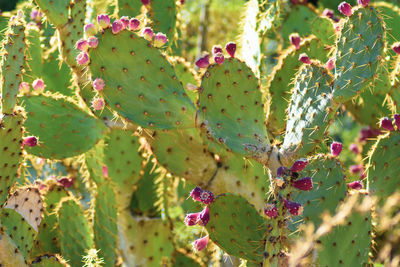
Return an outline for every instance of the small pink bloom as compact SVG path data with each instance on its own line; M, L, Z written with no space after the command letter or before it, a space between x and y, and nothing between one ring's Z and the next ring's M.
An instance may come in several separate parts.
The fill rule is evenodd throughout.
M199 215L199 219L198 224L202 226L206 226L209 221L210 218L209 213L209 208L207 205Z
M45 84L43 80L41 79L37 79L33 81L32 85L33 89L39 91L43 91L45 87Z
M353 143L354 144L351 144L349 148L350 150L351 151L355 154L359 154L360 152L360 151L357 145Z
M358 5L360 5L364 7L367 7L369 4L370 0L357 0Z
M102 173L104 177L109 177L108 171L108 167L105 165L103 165L102 168Z
M350 189L359 190L363 188L363 186L362 182L357 180L357 181L352 182L347 184L347 187Z
M198 68L206 68L208 67L210 63L209 62L209 54L207 54L209 53L205 54L196 61L195 63Z
M191 191L190 196L190 197L195 201L201 202L201 194L204 190L197 186Z
M303 209L304 209L300 203L290 201L283 198L284 205L287 210L288 210L290 214L297 216L299 216L303 213Z
M400 42L395 42L397 43L394 43L391 47L393 51L397 54L400 54Z
M102 14L97 16L97 21L100 27L100 28L105 29L109 27L110 25L110 20L109 16L105 14Z
M339 4L338 9L343 15L348 16L348 17L352 15L352 9L351 5L346 2L343 2Z
M312 63L310 59L307 54L303 53L299 55L299 60L303 63L307 64L311 64Z
M144 27L146 28L143 28L142 32L142 36L148 41L152 41L154 34L153 30L149 27Z
M361 129L360 134L359 140L361 141L365 141L369 139L374 138L381 134L381 131L376 129L374 129L369 126L366 128Z
M92 36L97 34L97 30L95 25L92 23L85 25L84 28L84 32L86 35L87 36Z
M83 51L81 52L80 52L76 58L77 63L80 65L86 65L89 61L89 57L87 53Z
M200 194L200 196L201 202L207 205L212 203L214 200L214 196L212 192L205 190Z
M134 30L134 31L138 29L140 25L140 21L138 19L134 18L132 18L131 20L130 18L129 25L130 26L128 26L130 30Z
M104 107L104 103L103 99L96 97L92 100L92 108L95 110L102 110Z
M329 59L326 64L327 65L325 65L328 70L331 70L335 68L335 62L333 58L329 58Z
M208 235L204 237L196 240L192 243L193 248L195 252L201 251L201 250L205 249L207 245L209 240L209 236Z
M290 170L293 172L299 172L303 170L307 165L308 164L308 160L303 158L301 159L299 159L294 162Z
M236 44L234 42L230 42L226 44L225 48L227 52L231 58L235 58L234 57L236 50Z
M278 210L276 206L277 205L271 204L266 204L264 208L264 214L270 218L276 218L278 215Z
M154 47L160 48L160 47L164 46L167 42L167 36L164 34L160 32L156 34L154 38Z
M104 80L100 78L96 78L93 82L93 88L98 91L102 91L104 89L105 85L105 84Z
M112 24L112 32L113 34L117 34L121 31L122 31L124 27L122 22L118 20L115 20Z
M28 136L23 139L22 146L34 147L38 145L38 139L34 136Z
M341 152L343 147L342 143L334 141L331 145L330 148L331 153L334 157L338 157L339 156Z
M306 177L292 182L292 186L297 189L304 191L308 191L312 190L313 186L313 185L311 177Z
M218 53L223 53L223 50L221 46L219 45L214 45L212 49L213 56L214 55Z
M30 84L26 82L21 82L19 86L19 92L24 93L29 93L30 89Z
M92 36L88 38L87 43L88 41L88 46L92 48L96 48L98 45L98 39L94 36Z
M357 165L351 165L349 169L352 174L362 173L361 172L363 171L363 166L359 164Z
M300 35L297 33L292 33L289 37L291 44L295 46L296 49L299 49L300 48L300 44L301 40Z
M395 114L394 117L395 125L397 126L397 130L400 131L400 114Z
M123 24L123 28L126 29L129 25L129 17L127 16L123 16L120 18L120 22Z
M64 177L60 179L56 179L56 181L62 185L63 187L68 188L72 187L75 179L66 177Z
M393 123L391 119L387 117L385 117L381 119L380 123L380 127L388 131L393 131L394 129Z
M214 57L214 61L219 65L223 64L224 60L224 56L223 54L219 52L220 53L215 54Z
M81 51L87 51L87 50L89 46L88 42L84 39L80 39L82 40L78 40L76 44L76 48Z
M192 226L196 225L199 221L200 212L198 213L191 213L187 214L184 220L185 224L188 226Z

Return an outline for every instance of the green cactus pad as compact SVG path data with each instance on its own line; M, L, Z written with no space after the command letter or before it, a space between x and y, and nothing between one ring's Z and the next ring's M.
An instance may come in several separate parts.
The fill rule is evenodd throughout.
M268 104L265 108L268 115L268 119L267 126L268 130L278 135L285 128L286 120L281 119L286 116L286 112L289 105L289 101L291 96L291 89L293 86L292 82L295 77L296 73L302 64L299 60L299 56L301 53L305 53L311 58L316 58L323 62L327 61L327 52L322 41L314 37L310 37L303 40L300 47L297 51L293 45L284 51L277 64L274 68L269 78L267 87L269 95L268 100Z
M162 266L162 262L170 257L174 249L172 241L172 233L167 223L162 220L157 218L153 219L148 218L132 217L129 212L124 211L119 217L119 231L122 233L120 243L120 249L122 256L126 262L133 262L139 266L157 267Z
M94 78L102 78L105 82L105 87L101 92L108 106L123 117L144 127L163 129L176 128L194 128L195 109L179 81L172 67L158 49L154 48L144 39L131 32L125 30L114 36L109 28L102 35L98 36L99 44L97 48L90 51L91 64L90 68ZM120 78L115 79L116 75Z
M263 261L265 226L265 221L257 212L257 210L242 197L231 194L224 194L217 197L213 203L209 205L210 213L210 220L206 227L211 240L230 255L239 257L249 261L259 263Z
M67 23L69 17L68 14L69 10L70 0L35 0L36 3L40 8L46 16L50 23L51 23L57 27L57 28L62 26Z
M193 90L195 86L197 87L199 83L199 82L194 69L192 69L189 63L184 60L186 59L179 57L169 57L169 60L173 66L177 75L179 79L182 83L184 87L187 94L192 102L195 103L197 100L198 92Z
M40 32L39 28L35 25L29 25L26 29L27 48L26 53L26 59L25 63L24 68L26 72L23 79L25 82L32 83L36 78L40 78L42 75L43 64L42 61L42 51L40 38L41 38Z
M381 199L381 203L389 196L396 191L398 191L400 184L399 174L400 170L400 165L396 163L400 160L399 148L400 144L400 136L399 132L392 132L385 135L380 136L375 144L370 151L368 167L368 176L369 190L375 195Z
M313 23L312 26L312 34L314 34L324 45L329 47L334 45L336 41L336 37L337 38L332 20L326 17L317 17ZM322 58L317 58L320 59L322 62Z
M139 0L119 0L117 1L118 5L118 13L119 17L126 16L131 17L135 17L141 14L141 8L143 5L141 1Z
M385 30L384 31L383 21L375 9L370 7L353 9L353 15L347 19L343 26L340 37L337 42L336 61L336 68L334 88L334 96L341 101L347 100L358 94L364 89L368 87L369 83L373 81L379 64L383 55Z
M0 262L1 266L6 267L16 267L14 266L22 267L26 267L28 266L23 254L21 252L17 247L13 240L9 237L5 231L3 225L0 229Z
M6 33L6 36L2 44L3 50L2 55L1 68L2 78L0 82L1 84L1 109L3 114L12 114L17 100L17 95L19 91L19 86L21 82L23 65L24 65L26 45L25 40L25 21L16 17L15 19L9 22L9 27Z
M87 219L84 214L82 208L76 200L72 198L64 198L59 204L57 208L57 215L59 227L59 235L62 254L69 263L73 266L82 266L82 259L88 249L89 250L93 245L92 231L89 227Z
M71 102L66 98L60 96L42 95L23 97L25 107L28 117L25 126L30 135L39 136L39 145L26 150L30 153L42 157L56 159L60 159L75 156L84 153L94 146L103 136L105 129L104 125L93 117L81 110L78 106Z
M176 252L175 250L172 256L172 263L173 261L172 267L189 267L187 266L196 267L203 267L204 265L202 264L196 259L192 256L188 255L189 254L184 252L186 251L178 250Z
M57 255L49 255L45 254L47 255L40 256L33 260L31 265L29 266L34 267L67 267L71 266L69 265L62 259Z
M288 111L288 117L285 136L282 148L284 151L295 152L298 157L302 157L315 149L327 133L327 129L330 124L336 109L333 105L332 98L333 91L330 84L332 78L329 74L326 69L314 61L311 65L304 64L297 74Z
M224 60L226 61L221 65L211 65L205 73L202 80L199 99L200 115L200 119L199 123L214 140L221 144L225 144L231 151L248 156L251 156L258 151L264 151L266 154L270 148L266 130L264 123L265 116L263 110L264 106L261 95L259 83L251 69L244 63L234 58Z
M152 27L155 32L161 32L167 35L168 41L167 45L171 45L173 42L175 32L177 15L177 9L175 0L152 0L150 3L151 10L150 8L149 16L152 21Z
M96 248L100 250L98 253L99 257L103 258L104 262L104 266L113 266L116 259L116 251L118 235L117 218L117 211L115 194L110 182L106 181L102 184L97 186L97 190L95 202L95 210L93 227L94 231L94 241Z
M105 167L104 160L104 140L102 140L97 144L96 144L94 148L85 153L85 163L91 179L97 184L101 184L104 182L104 178L103 169Z
M303 177L311 177L313 182L313 189L310 191L302 191L295 189L292 196L293 200L303 205L304 209L302 216L293 219L295 225L302 223L312 222L317 229L322 222L321 217L324 212L334 213L337 207L345 198L347 191L345 171L339 161L332 157L320 154L310 159L307 167L299 174Z
M3 204L7 198L10 189L20 175L20 166L22 159L22 153L21 146L22 140L23 130L22 126L24 122L24 117L21 110L17 110L13 115L6 115L0 116L0 188L0 203Z
M192 183L200 186L205 187L209 179L213 176L217 169L217 165L213 157L204 145L197 129L186 129L184 130L178 130L158 131L154 132L152 136L148 138L151 145L151 148L158 162L174 175L186 178Z

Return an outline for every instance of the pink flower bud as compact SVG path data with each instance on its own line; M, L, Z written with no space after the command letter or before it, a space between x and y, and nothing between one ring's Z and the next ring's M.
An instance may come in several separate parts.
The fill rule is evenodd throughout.
M100 78L96 78L93 82L93 88L98 91L102 91L105 86L105 84L104 80Z
M235 58L234 57L236 50L236 44L234 42L230 42L226 44L225 48L227 52L231 58Z
M150 4L150 0L141 0L142 4L145 5L149 5Z
M130 30L134 30L134 31L138 29L140 25L140 21L138 19L134 18L132 18L131 20L130 18L129 25L130 26L128 26Z
M160 48L160 47L164 46L167 42L167 36L164 34L160 32L156 34L154 38L154 47Z
M118 20L115 20L112 24L112 32L113 34L117 34L121 31L122 31L124 27L122 22Z
M400 131L400 114L395 114L394 117L395 125L397 126L397 130Z
M96 48L98 45L98 39L94 36L90 36L92 37L89 37L87 41L89 46L89 47L94 48Z
M142 36L148 41L152 41L154 34L153 30L151 28L147 27L143 28L142 32Z
M81 51L87 51L87 50L89 46L88 42L84 39L80 39L82 40L78 40L76 44L76 48Z
M339 4L338 9L343 15L348 16L348 17L352 15L352 9L351 5L346 2L343 2Z
M193 226L197 224L199 220L200 213L190 213L188 214L187 214L184 220L185 224L188 226Z
M361 172L363 171L363 166L359 164L357 165L351 165L349 169L352 174L362 173Z
M94 24L92 23L85 25L84 28L84 32L86 35L87 36L92 36L97 34L97 30Z
M62 177L61 179L56 179L57 182L63 186L63 187L68 188L72 187L75 179L66 177Z
M219 65L223 64L224 60L224 56L223 54L219 52L220 53L215 54L214 57L214 61Z
M104 177L109 177L108 168L106 165L103 165L102 168L102 173Z
M359 154L360 152L360 151L357 145L353 143L354 144L351 144L349 148L350 150L351 151L355 154Z
M21 82L19 86L19 92L24 93L29 93L30 89L30 84L26 82Z
M366 128L361 129L360 134L359 140L361 141L365 141L369 139L374 138L381 134L381 131L379 130L374 129L369 126Z
M357 181L352 182L347 184L347 187L350 189L359 190L363 188L363 186L362 182L357 180Z
M278 210L276 206L277 205L271 204L269 204L269 203L265 205L264 210L264 214L270 218L276 218L278 215Z
M303 213L303 209L304 209L300 203L290 201L283 198L284 205L287 210L288 210L290 214L297 216L299 216Z
M190 197L195 201L196 201L200 202L201 200L201 194L204 190L199 187L196 186L192 191L191 190Z
M101 29L105 29L109 27L110 25L110 19L108 15L104 14L101 14L97 16L97 20L98 24L99 25Z
M207 205L199 215L199 219L198 224L202 226L206 226L209 221L210 218L209 213L209 208Z
M84 65L88 64L89 60L89 57L87 53L83 51L81 53L80 52L76 58L77 63L80 65Z
M39 91L43 91L45 88L45 84L43 80L41 79L37 79L33 81L32 85L33 89Z
M370 0L357 0L358 5L360 5L364 7L367 7L369 4Z
M330 149L332 156L337 157L339 156L341 152L343 147L342 143L334 141L331 145L330 148Z
M300 47L301 38L300 37L298 33L292 33L289 37L291 44L295 46L296 49L299 49Z
M196 240L192 243L193 248L195 252L201 251L201 250L205 249L207 245L209 240L209 236L208 235L204 237Z
M34 136L28 136L23 139L22 146L34 147L38 145L38 139Z
M209 53L205 54L196 61L195 63L198 68L206 68L208 67L210 63L209 62L209 54L207 54Z
M329 58L329 59L326 64L327 65L325 65L328 70L331 70L335 68L335 62L333 58Z
M126 29L129 25L129 17L127 16L122 16L120 19L120 21L123 25L123 29Z
M391 47L393 51L397 54L400 54L400 42L395 42L397 43L394 43Z
M312 63L310 59L307 54L303 53L299 55L299 61L301 61L301 62L306 64L310 64Z
M380 123L380 127L388 131L393 131L394 129L394 127L391 119L387 117L385 117L381 119Z
M322 15L332 19L334 16L334 11L330 9L326 8L325 8L322 14Z
M102 110L104 107L104 103L103 99L96 97L94 99L93 97L92 104L92 108L95 110Z
M301 159L299 159L294 162L290 170L293 172L299 172L303 170L307 165L308 164L308 160L303 158Z
M297 189L304 191L308 191L312 190L313 186L312 180L311 177L305 177L303 178L292 182L292 186Z
M213 56L214 55L218 53L223 53L223 50L221 46L219 45L214 45L212 49Z
M214 196L212 192L205 190L202 192L201 192L200 196L201 202L207 205L212 203L214 200Z

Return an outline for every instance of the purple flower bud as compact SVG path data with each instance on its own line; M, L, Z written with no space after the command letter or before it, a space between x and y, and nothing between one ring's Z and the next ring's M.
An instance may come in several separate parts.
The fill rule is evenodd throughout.
M109 16L105 14L100 14L102 15L98 15L97 18L98 25L99 25L101 29L105 29L109 27L110 25L110 20Z
M360 5L364 7L367 7L369 4L370 0L357 0L358 5Z
M289 176L291 174L289 170L285 167L282 166L278 168L277 173L277 177Z
M167 43L167 36L163 33L159 32L155 35L154 40L154 45L153 43L154 47L155 47L159 48L163 46Z
M63 186L63 187L68 188L72 187L75 179L73 178L63 177L60 179L56 179L57 182Z
M299 49L300 48L300 44L301 40L300 35L297 33L292 33L289 37L289 39L292 45L294 45L296 49Z
M80 40L78 40L76 44L76 48L81 51L87 51L87 50L89 46L88 42L86 40L82 39Z
M330 148L331 153L334 157L338 157L339 156L341 152L343 147L342 143L334 141L331 145Z
M331 70L335 68L335 62L333 58L329 58L329 59L326 64L327 65L325 65L328 70Z
M94 36L92 36L88 38L87 42L89 47L94 48L96 48L98 45L98 39Z
M19 92L24 93L29 93L30 89L30 84L26 82L21 82L19 86Z
M199 220L200 213L190 213L188 214L187 214L184 220L185 224L188 226L193 226L197 224Z
M89 57L87 53L83 51L81 53L80 52L76 58L77 63L80 65L86 65L89 61Z
M109 177L108 171L108 167L105 165L103 165L102 168L102 173L104 177Z
M37 23L41 22L41 20L43 16L42 12L38 11L40 10L35 9L34 8L30 14L31 20L35 21Z
M361 129L360 134L359 140L361 141L365 141L369 139L374 138L381 134L381 131L379 130L374 129L369 126L366 128Z
M209 213L209 207L207 206L202 210L204 211L200 212L199 217L198 224L202 226L206 226L209 221L210 218Z
M385 117L381 119L380 123L380 127L388 131L393 131L394 129L394 127L391 119L387 117Z
M124 27L122 22L118 20L115 20L112 25L112 32L113 34L117 34L121 31L122 31Z
M303 170L307 165L308 164L308 160L303 158L301 159L299 159L295 161L290 170L293 172L299 172Z
M296 216L300 216L303 212L303 208L301 204L299 203L290 201L283 198L284 205L287 210L288 208L289 213Z
M400 131L400 114L395 114L394 117L395 125L397 126L397 130Z
M351 5L346 2L343 2L339 4L338 9L343 15L348 16L348 17L352 15L352 9Z
M98 91L102 91L105 86L105 84L104 80L100 78L96 78L93 82L93 88Z
M268 203L268 204L265 205L264 210L264 214L270 218L276 218L278 215L278 210L276 206L276 205Z
M85 25L84 28L84 32L86 35L87 36L92 36L97 34L97 30L94 24L92 23Z
M397 54L400 54L400 42L395 42L397 43L394 43L391 47L393 51Z
M209 240L209 236L208 235L204 237L196 240L192 243L193 248L195 252L201 251L201 250L205 249L207 245Z
M214 200L214 196L212 192L205 190L200 194L200 196L201 202L207 205L212 203Z
M223 54L219 52L218 54L217 52L214 56L214 61L219 65L223 64L224 60L224 56Z
M301 61L301 62L306 64L310 64L312 63L310 59L306 53L303 53L299 55L299 61Z
M209 62L209 55L208 53L204 55L198 59L195 63L198 68L206 68L208 67L210 63Z
M191 192L190 195L191 198L195 201L201 202L201 194L204 190L199 187L196 186Z
M235 58L234 57L236 50L236 44L234 42L230 42L226 44L225 48L227 52L231 58Z
M142 32L142 36L148 41L152 41L154 34L153 30L149 27L144 27L146 28L143 28Z
M129 25L129 17L127 16L122 16L120 19L120 21L123 25L123 29L126 29Z
M328 8L325 8L322 14L322 15L332 19L334 16L334 11Z
M221 46L219 45L214 45L212 49L213 56L214 55L218 53L223 53L223 50Z
M32 85L33 89L39 91L43 91L45 87L45 84L43 80L41 79L37 79L33 81Z
M38 139L34 136L29 136L25 138L24 137L22 144L22 146L34 147L38 145Z
M93 97L92 104L92 108L95 110L102 110L104 107L104 103L103 99L96 97L94 99Z
M313 185L311 177L305 177L298 180L292 182L292 186L297 189L304 191L308 191L312 190L313 186Z
M142 4L145 5L149 5L150 4L150 0L141 0Z
M359 148L358 148L357 144L352 143L349 147L350 151L354 153L355 154L359 154L360 152Z
M363 170L363 166L360 164L356 165L351 165L349 169L352 174L354 174L361 173Z
M129 29L134 31L138 29L140 25L140 21L138 19L134 18L132 18L131 20L130 18L129 25Z
M359 190L363 188L363 185L361 181L358 180L347 184L347 187L350 189Z

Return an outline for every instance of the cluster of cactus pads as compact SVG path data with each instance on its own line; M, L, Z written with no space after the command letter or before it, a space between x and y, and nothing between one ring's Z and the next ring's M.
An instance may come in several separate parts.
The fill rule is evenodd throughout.
M399 266L400 134L400 42L400 8L395 3L361 0L354 3L320 0L316 7L304 1L272 0L243 0L242 34L224 46L217 45L194 61L183 58L179 47L182 23L178 20L186 1L164 0L35 0L20 3L17 10L1 14L2 33L0 142L0 266L222 266L228 263L234 266Z

